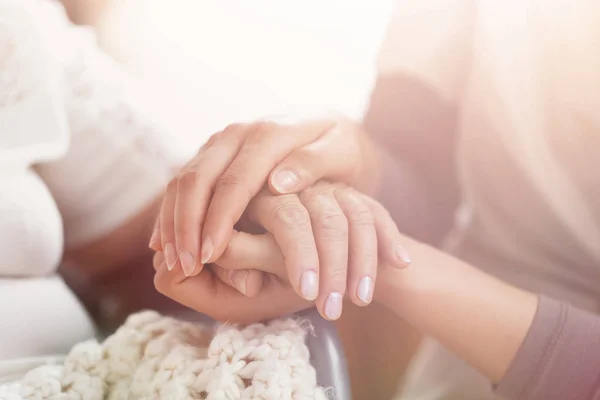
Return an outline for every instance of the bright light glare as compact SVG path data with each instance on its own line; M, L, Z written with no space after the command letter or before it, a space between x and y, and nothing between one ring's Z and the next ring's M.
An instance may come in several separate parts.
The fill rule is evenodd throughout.
M364 111L376 72L376 57L393 5L393 0L362 0L336 1L330 0L274 1L127 0L118 3L114 11L101 25L101 40L112 54L136 71L165 107L163 114L172 131L195 144L205 139L207 135L234 121L247 120L300 108L326 108L359 118Z

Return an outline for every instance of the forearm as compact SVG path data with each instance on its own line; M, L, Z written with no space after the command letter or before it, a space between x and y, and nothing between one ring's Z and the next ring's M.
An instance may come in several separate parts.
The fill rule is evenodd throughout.
M409 268L401 271L385 268L380 274L375 298L420 331L435 338L473 366L494 382L498 382L506 373L529 330L535 314L537 305L537 296L517 289L491 277L458 260L405 238L405 246L411 255L413 262Z

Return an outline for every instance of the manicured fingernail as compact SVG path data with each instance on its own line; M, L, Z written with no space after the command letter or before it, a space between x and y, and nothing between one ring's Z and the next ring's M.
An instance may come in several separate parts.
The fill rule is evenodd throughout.
M148 247L154 250L159 250L160 247L158 243L158 237L159 231L158 229L154 229L148 245Z
M291 191L298 185L299 181L297 174L289 170L284 170L276 173L273 178L273 185L276 190L281 193L286 193Z
M172 243L167 243L165 246L164 250L165 262L166 260L168 270L170 271L173 269L177 262L178 258L174 247Z
M210 238L206 238L202 244L201 249L201 262L202 264L206 264L210 259L214 251L212 242Z
M410 265L412 261L410 256L405 248L399 245L397 245L395 249L395 255L400 264L401 267L406 267Z
M195 260L191 253L185 250L181 250L179 254L179 259L181 263L183 271L185 276L188 277L192 274L195 268Z
M315 271L307 271L302 274L301 282L300 291L303 297L307 300L312 301L316 299L318 295L318 279L317 275Z
M341 315L342 311L342 294L338 292L332 292L328 297L326 301L324 310L326 315L329 319L334 320L338 319Z
M363 277L359 282L357 290L357 297L362 301L367 304L371 302L373 294L374 282L371 277Z
M164 261L165 261L164 256L165 255L161 252L157 252L154 256L153 261L154 267L157 268L161 267Z
M246 293L246 283L248 275L248 271L231 271L230 275L230 279L233 284L241 293L245 295Z

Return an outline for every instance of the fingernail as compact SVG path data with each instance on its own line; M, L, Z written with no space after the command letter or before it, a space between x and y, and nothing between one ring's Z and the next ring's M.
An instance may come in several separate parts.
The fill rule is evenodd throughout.
M401 264L401 267L406 267L410 265L412 261L410 256L405 248L399 245L397 245L395 251L395 255L398 260Z
M371 302L373 294L374 282L371 277L363 277L359 282L357 290L357 297L362 301L367 304Z
M307 300L312 301L316 299L318 295L318 288L317 275L315 271L307 271L302 274L300 290L303 297Z
M278 171L274 176L273 181L273 185L276 190L281 193L286 193L291 191L298 185L299 181L297 174L289 170Z
M332 292L328 297L326 301L324 310L327 317L332 320L337 320L341 316L342 308L342 294L338 292Z
M248 271L231 271L230 275L230 279L233 284L241 293L245 295L246 293L246 283L248 275Z
M181 250L179 254L179 259L181 263L183 271L185 276L188 277L192 274L195 268L195 260L191 253L185 250Z
M164 258L164 254L161 252L157 252L154 256L153 261L154 267L157 268L161 267L161 266L165 260Z
M164 251L164 255L168 270L171 271L174 267L176 265L177 261L178 258L174 247L172 243L167 243L165 246Z
M213 246L212 242L210 238L206 238L202 244L201 249L201 262L202 264L206 264L210 259L213 253Z
M150 239L149 242L148 247L154 250L158 250L157 244L158 238L158 229L154 229Z

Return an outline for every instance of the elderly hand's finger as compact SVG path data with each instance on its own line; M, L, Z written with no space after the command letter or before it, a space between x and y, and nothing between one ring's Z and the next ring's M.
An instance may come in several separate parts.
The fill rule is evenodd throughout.
M372 300L377 273L378 257L378 244L373 215L371 210L354 189L348 187L335 190L335 196L348 221L349 229L349 244L348 289L350 298L356 305L368 305Z
M296 194L292 195L273 196L264 191L252 200L248 208L247 213L249 219L261 225L273 235L284 256L290 283L299 295L308 300L315 300L319 292L319 258L311 224L310 216Z
M361 195L362 199L370 208L374 218L375 226L379 248L379 254L380 260L389 264L397 268L407 268L411 263L411 258L406 249L401 245L402 237L396 225L388 211L378 202L367 196Z
M319 296L317 303L320 312L326 319L335 320L341 316L343 299L346 291L348 260L348 221L337 201L334 194L335 186L322 182L315 185L300 194L300 198L310 215L313 232L317 247L320 266L320 281Z
M250 201L260 190L265 184L270 173L277 163L295 149L303 146L315 140L333 127L336 123L329 120L322 120L284 126L269 122L262 122L255 124L247 136L243 145L236 157L218 181L205 219L202 235L203 262L211 262L219 258L229 242L231 230L241 216Z

